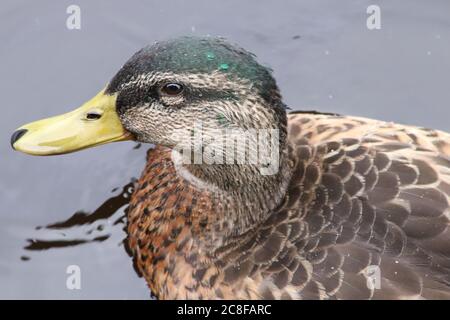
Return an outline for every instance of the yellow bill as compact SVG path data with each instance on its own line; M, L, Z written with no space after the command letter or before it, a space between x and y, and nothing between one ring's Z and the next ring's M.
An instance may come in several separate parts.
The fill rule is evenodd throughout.
M11 141L12 147L16 150L33 155L53 155L69 153L107 143L132 139L132 135L127 132L123 127L116 111L116 95L106 95L103 90L90 100L77 109L69 113L31 123L21 127L12 136Z

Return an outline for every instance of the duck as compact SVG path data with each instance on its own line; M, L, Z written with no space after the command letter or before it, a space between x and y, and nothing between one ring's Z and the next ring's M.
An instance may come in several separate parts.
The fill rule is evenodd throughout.
M134 54L99 94L72 112L21 126L11 137L12 149L32 155L44 156L64 154L112 142L131 140L154 145L148 152L146 165L131 197L127 218L128 245L136 265L154 295L159 299L308 299L450 299L450 134L442 131L357 117L311 111L292 111L285 105L271 70L258 62L255 55L222 38L186 36L151 44ZM241 148L235 147L242 139Z

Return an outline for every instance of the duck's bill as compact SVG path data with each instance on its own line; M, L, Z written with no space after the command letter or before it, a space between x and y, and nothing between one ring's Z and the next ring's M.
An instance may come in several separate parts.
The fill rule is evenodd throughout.
M13 135L11 139L12 147L16 150L29 154L42 156L64 154L112 142L131 140L133 136L124 129L116 112L116 96L106 94L102 90L100 93L77 109L69 113L31 123L21 127Z

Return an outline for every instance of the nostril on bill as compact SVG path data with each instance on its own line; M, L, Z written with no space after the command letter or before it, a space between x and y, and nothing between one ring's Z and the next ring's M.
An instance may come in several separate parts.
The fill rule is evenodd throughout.
M11 146L14 150L15 149L14 146L15 143L29 131L25 129L21 129L14 132L11 137Z
M90 112L86 114L86 119L89 120L97 120L101 118L102 116L102 114L95 112Z

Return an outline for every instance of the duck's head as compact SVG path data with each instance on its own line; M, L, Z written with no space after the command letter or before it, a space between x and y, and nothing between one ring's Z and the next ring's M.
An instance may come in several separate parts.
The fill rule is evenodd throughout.
M221 39L211 38L184 37L173 40L159 43L144 48L131 57L113 78L104 90L77 109L66 114L28 124L20 128L13 134L11 143L14 149L33 155L51 155L68 153L106 143L132 139L138 141L173 147L184 137L174 132L188 132L199 122L203 128L281 129L281 139L285 139L286 115L277 86L269 70L257 63L253 55L242 49L231 45Z

